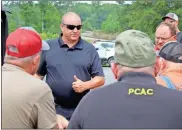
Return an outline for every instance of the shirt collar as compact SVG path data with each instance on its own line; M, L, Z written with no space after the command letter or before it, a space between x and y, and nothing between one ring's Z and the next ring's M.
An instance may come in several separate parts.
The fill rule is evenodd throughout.
M78 49L82 50L83 48L83 40L80 38L82 37L80 37L78 42L77 42L75 46L72 47L72 49ZM64 41L62 39L63 34L61 33L60 37L58 38L58 42L61 48L62 47L68 47L68 45L64 43Z
M8 63L5 63L3 66L3 68L7 68L10 69L15 70L26 71L24 69L16 65Z
M138 83L151 83L156 84L156 80L155 79L152 75L141 72L128 72L126 73L120 77L118 81L122 81L120 82L124 81L131 82L135 83L133 82Z

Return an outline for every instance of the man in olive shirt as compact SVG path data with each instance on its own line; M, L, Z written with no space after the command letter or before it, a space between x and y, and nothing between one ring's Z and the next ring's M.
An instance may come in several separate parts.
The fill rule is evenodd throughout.
M32 76L37 70L39 65L41 49L48 50L49 48L48 44L42 41L38 33L32 28L23 27L19 28L10 34L6 42L6 50L5 63L2 68L2 129L22 129L45 128L63 128L60 123L57 122L57 118L55 110L53 97L52 92L46 83ZM60 122L60 116L59 119Z

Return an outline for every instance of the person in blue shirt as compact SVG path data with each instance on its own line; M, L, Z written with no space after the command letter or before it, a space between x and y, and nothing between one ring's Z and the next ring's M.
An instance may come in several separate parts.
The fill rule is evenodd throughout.
M80 36L82 25L81 19L79 15L73 12L68 12L62 17L62 21L60 27L62 32L59 38L48 40L47 42L51 48L47 51L42 51L41 62L39 68L36 75L42 79L46 74L46 81L52 90L54 97L56 105L56 110L57 114L63 115L65 117L69 120L82 97L86 95L90 90L104 85L104 74L102 68L101 61L97 52L94 46L90 44L83 40Z

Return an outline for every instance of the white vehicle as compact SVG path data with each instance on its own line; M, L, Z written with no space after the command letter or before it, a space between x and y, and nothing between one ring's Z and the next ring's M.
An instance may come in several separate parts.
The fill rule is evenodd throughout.
M106 64L110 66L114 59L115 47L114 49L115 45L115 42L113 41L97 41L92 45L94 45L98 53L102 63L104 65Z

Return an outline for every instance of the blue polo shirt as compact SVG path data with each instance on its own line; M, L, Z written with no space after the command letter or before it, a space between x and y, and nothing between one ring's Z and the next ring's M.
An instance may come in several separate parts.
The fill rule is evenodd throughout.
M49 40L47 42L50 46L50 50L42 52L41 60L39 68L37 73L43 76L47 75L46 76L46 81L52 90L53 94L55 98L55 102L63 107L68 108L76 108L77 105L82 98L89 90L85 91L82 93L77 93L73 90L72 85L72 84L75 80L74 79L74 75L76 75L80 80L84 81L88 81L92 78L96 76L104 76L99 56L95 48L92 44L88 43L80 38L79 42L74 46L75 47L70 48L62 41L61 36L60 38Z

